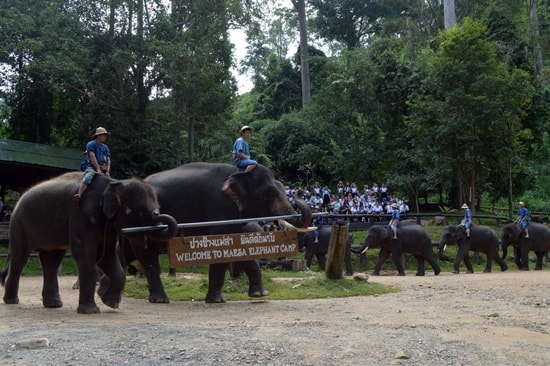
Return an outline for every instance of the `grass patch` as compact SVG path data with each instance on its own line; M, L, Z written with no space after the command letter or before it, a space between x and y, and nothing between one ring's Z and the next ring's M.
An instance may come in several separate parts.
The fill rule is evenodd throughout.
M390 286L346 278L335 280L327 279L324 273L314 272L287 272L271 270L262 270L264 285L270 292L268 299L275 300L307 299L318 298L330 298L380 294L394 292L398 290ZM175 278L162 277L162 281L167 294L172 301L204 301L207 290L207 276L203 274L194 274L192 275L180 275ZM227 274L223 292L228 301L248 300L248 280L244 274L237 278L232 278ZM148 298L147 282L145 278L139 277L132 277L127 280L124 295L128 297L143 298Z

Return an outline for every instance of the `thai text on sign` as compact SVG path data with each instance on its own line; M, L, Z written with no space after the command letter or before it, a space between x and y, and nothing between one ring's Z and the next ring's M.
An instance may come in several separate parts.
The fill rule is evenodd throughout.
M275 231L271 232L259 232L217 235L209 235L172 238L169 242L169 258L170 266L174 268L187 266L248 260L269 258L290 257L298 255L298 236L296 231Z

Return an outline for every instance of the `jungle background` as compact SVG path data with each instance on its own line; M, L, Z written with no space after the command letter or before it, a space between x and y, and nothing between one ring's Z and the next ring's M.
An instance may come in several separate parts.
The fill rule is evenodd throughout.
M547 0L442 0L287 0L276 2L264 0L4 0L0 5L0 138L4 138L83 149L96 127L103 126L113 133L107 142L113 154L113 175L118 178L141 177L191 161L232 162L230 150L242 124L256 129L250 143L253 157L273 170L280 181L297 186L310 186L316 181L333 188L338 180L385 183L395 192L410 199L413 212L420 196L427 191L448 207L459 207L464 201L473 203L474 211L483 205L507 207L510 217L518 199L524 200L532 211L550 211L550 166L545 162L549 155L550 93L549 87L550 7ZM229 34L238 29L246 35L247 55L238 62ZM238 90L235 70L250 77L253 88L243 92Z

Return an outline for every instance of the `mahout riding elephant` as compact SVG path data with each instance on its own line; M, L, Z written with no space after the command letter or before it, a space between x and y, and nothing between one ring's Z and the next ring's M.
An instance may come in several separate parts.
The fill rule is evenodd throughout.
M369 228L367 236L360 248L351 248L354 253L359 254L370 248L380 248L380 252L372 275L378 275L383 264L391 253L395 265L398 271L398 275L403 276L405 275L403 262L402 258L405 253L412 254L416 259L418 263L416 276L421 276L425 275L424 260L428 261L434 270L435 275L440 274L440 268L434 259L431 239L423 226L409 220L401 222L398 227L398 238L393 240L393 235L390 227L386 225L375 225Z
M457 254L454 263L453 273L459 273L459 266L463 260L469 273L474 273L469 255L469 251L484 253L487 257L486 265L484 272L491 272L492 268L492 261L495 260L499 265L502 271L507 271L508 265L499 257L499 242L497 234L491 228L481 225L472 225L470 228L470 238L468 239L464 225L448 225L442 231L438 248L439 259L443 259L443 252L446 245L458 245Z
M330 239L332 231L332 225L323 225L318 230L318 243L314 242L314 232L302 232L298 234L300 247L305 250L305 258L307 267L310 269L314 255L316 257L319 264L320 269L324 271L326 264L326 256L328 252ZM344 261L345 267L346 269L345 274L349 276L353 275L353 270L351 262L351 244L353 240L353 236L348 234L346 241L346 245Z
M514 261L520 270L529 270L528 257L529 251L534 251L537 257L536 261L535 270L542 270L543 258L546 252L550 251L550 228L545 224L534 222L529 222L529 238L525 238L525 233L519 226L514 223L507 224L501 228L501 239L503 251L503 260L507 255L507 249L508 245L512 245L514 249Z
M152 185L157 195L163 212L170 214L180 223L187 223L285 215L296 215L298 211L301 215L287 221L298 228L308 227L312 220L311 210L308 204L300 199L296 199L296 211L287 198L283 184L274 179L273 173L265 166L259 165L252 171L246 172L239 170L232 165L215 163L191 163L151 175L144 180ZM158 259L160 243L148 244L131 239L131 244L138 260L144 266L149 289L149 302L164 303L169 302L160 279L160 267ZM222 291L228 263L216 263L209 266L209 275L208 290L205 299L207 303L225 303ZM261 270L257 262L252 260L238 262L239 268L245 272L249 279L249 297L260 297L269 294L263 287ZM185 229L184 236L227 234L242 232L242 224L229 224L221 226L202 227Z
M118 309L126 277L117 255L117 237L120 230L125 227L148 226L163 224L167 227L150 235L166 240L177 233L177 222L170 216L160 214L157 198L151 186L140 179L117 180L104 176L96 176L78 204L73 201L72 196L78 190L82 177L82 172L71 172L35 185L20 197L12 216L9 231L9 250L8 259L0 275L0 280L5 289L3 300L7 304L19 304L18 291L21 273L32 251L38 251L43 271L44 281L42 295L44 306L49 308L62 307L62 302L59 293L57 271L67 250L70 249L77 263L80 287L79 302L77 312L82 314L99 313L99 309L94 300L94 293L97 277L96 267L103 273L98 292L104 305Z

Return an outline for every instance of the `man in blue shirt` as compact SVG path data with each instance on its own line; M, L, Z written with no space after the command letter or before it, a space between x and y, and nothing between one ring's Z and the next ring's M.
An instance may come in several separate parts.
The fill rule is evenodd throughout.
M390 226L393 233L393 239L397 239L397 230L399 223L400 219L400 215L399 206L395 203L391 204L392 210L392 216L388 226Z
M241 169L245 169L246 172L250 172L256 167L258 163L250 158L250 154L248 142L253 132L252 127L248 126L243 126L240 131L240 137L235 141L233 149L233 158L234 156L236 166Z
M527 208L525 208L525 206L524 202L519 202L518 217L516 221L517 224L521 226L521 227L525 232L525 238L528 239L529 237L528 226L529 228L529 212Z
M469 207L465 202L462 206L462 209L464 209L464 215L463 224L465 228L467 236L467 239L470 239L470 229L472 222L472 213Z
M88 185L89 185L96 174L109 176L111 163L110 156L111 156L109 148L105 143L108 135L112 134L102 127L98 127L92 136L92 140L87 143L86 147L87 161L83 179L78 192L73 196L74 202L79 202Z

